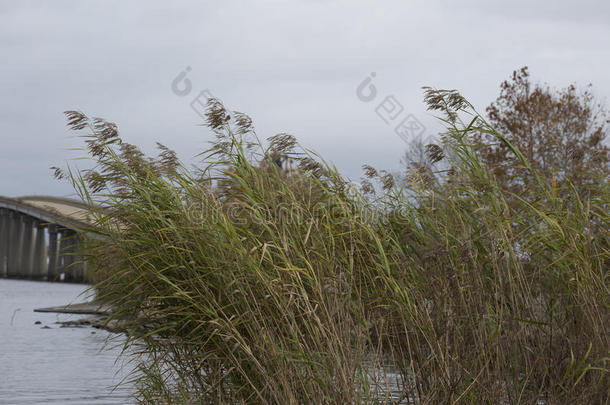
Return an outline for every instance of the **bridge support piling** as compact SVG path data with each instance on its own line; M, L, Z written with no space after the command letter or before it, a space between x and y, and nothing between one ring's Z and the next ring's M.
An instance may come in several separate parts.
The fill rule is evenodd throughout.
M15 225L16 219L15 219L17 214L11 211L10 210L7 219L8 225L7 223L8 233L9 237L7 242L6 273L7 277L10 276L13 270L12 269L15 264L15 254L17 234L17 226Z
M59 272L59 257L58 253L59 249L58 230L56 225L52 224L48 226L49 237L48 268L48 278L50 281L54 281L58 278Z
M11 235L8 252L9 256L7 272L7 277L19 277L24 269L22 267L24 223L22 217L19 213L13 212L11 213L10 228L11 230L9 234Z
M24 215L22 218L23 233L22 252L22 263L21 276L24 276L30 279L33 275L33 271L34 239L34 224L33 218Z
M34 244L33 263L33 277L39 279L47 279L48 275L47 270L47 249L45 235L46 237L46 227L42 225L40 221L35 221L36 235Z
M72 246L73 242L73 235L71 231L67 229L62 229L60 234L61 238L60 261L62 270L66 281L74 281L72 264L73 260Z
M3 208L0 211L0 277L7 277L8 242L9 243L9 211Z
M16 234L17 228L15 225L15 219L16 215L13 211L9 211L6 219L7 223L7 230L9 237L6 244L6 277L10 276L14 265L15 258L16 240Z

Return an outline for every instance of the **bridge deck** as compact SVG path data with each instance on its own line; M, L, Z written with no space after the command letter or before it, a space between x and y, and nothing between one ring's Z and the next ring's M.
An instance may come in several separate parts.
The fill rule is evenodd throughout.
M84 203L78 201L60 197L38 196L29 196L14 198L9 198L0 196L0 208L7 208L16 210L44 220L71 228L91 225L92 220L88 214L88 206Z
M69 219L88 224L91 224L91 219L88 213L88 207L86 204L73 200L61 198L53 197L29 196L17 198L19 201L48 211L54 212Z

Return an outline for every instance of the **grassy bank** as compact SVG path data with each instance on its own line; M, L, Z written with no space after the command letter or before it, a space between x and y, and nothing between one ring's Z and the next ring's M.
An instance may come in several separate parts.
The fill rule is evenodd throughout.
M610 396L610 300L608 210L610 189L604 177L582 189L532 173L527 198L502 192L470 142L473 135L482 131L495 135L496 141L510 147L457 93L428 91L427 102L442 115L447 127L443 145L430 148L436 159L447 159L452 170L442 173L411 172L401 189L388 173L366 168L368 179L361 189L343 179L337 170L284 134L269 139L269 147L258 141L247 116L226 111L218 101L210 105L207 125L219 136L212 148L202 154L200 167L186 169L164 145L157 158L149 158L119 139L115 125L70 111L69 124L75 130L91 129L86 146L97 168L71 175L76 190L94 205L101 239L90 240L85 252L97 274L99 297L117 309L117 316L132 319L130 341L142 353L138 381L140 400L173 403L385 403L413 401L421 404L460 403L605 403ZM530 167L518 150L513 150L523 168Z

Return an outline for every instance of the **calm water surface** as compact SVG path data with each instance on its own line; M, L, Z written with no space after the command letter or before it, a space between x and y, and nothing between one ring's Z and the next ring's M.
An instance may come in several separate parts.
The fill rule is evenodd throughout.
M78 296L87 286L82 285L0 279L0 405L23 404L130 404L135 402L129 397L131 392L129 386L114 387L126 377L129 371L128 365L117 361L122 336L89 327L79 328L62 328L55 322L77 319L83 315L36 313L32 309L87 301L86 296ZM114 339L107 343L108 336ZM42 329L45 325L52 329Z

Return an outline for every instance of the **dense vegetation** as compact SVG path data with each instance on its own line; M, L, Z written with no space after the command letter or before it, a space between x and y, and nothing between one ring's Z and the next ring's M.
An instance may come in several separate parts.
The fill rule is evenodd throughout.
M448 125L441 144L427 147L431 161L446 159L449 170L431 175L413 170L406 182L395 182L390 174L366 166L367 180L359 187L344 180L337 170L284 134L269 138L269 147L258 141L248 116L228 112L217 100L210 103L207 124L219 136L212 148L201 155L202 165L188 170L161 144L159 158L150 158L120 140L115 124L69 111L69 125L76 130L90 129L86 146L97 168L70 176L82 197L94 204L100 238L90 240L85 253L97 272L99 298L116 308L115 316L129 320L129 343L138 353L138 398L145 402L178 403L334 404L339 403L450 403L531 404L535 402L589 404L610 400L610 302L608 210L610 190L605 174L589 173L595 190L584 198L568 180L558 182L535 169L518 149L498 133L457 92L427 89L426 102ZM485 163L477 149L481 139L490 139L510 151L511 162L530 178L527 194L519 195L499 186L496 173Z

